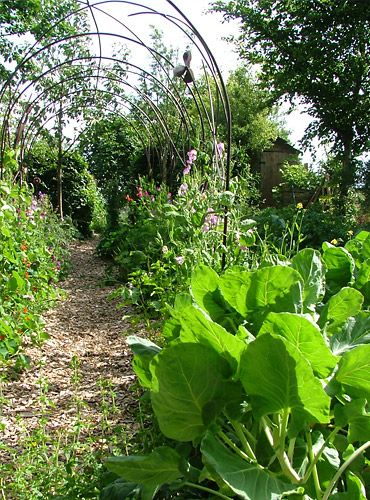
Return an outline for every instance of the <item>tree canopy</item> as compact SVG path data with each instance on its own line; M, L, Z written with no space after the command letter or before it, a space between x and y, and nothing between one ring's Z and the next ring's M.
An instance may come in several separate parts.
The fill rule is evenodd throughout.
M331 144L332 151L342 163L342 194L346 194L348 188L354 181L356 158L370 149L370 3L359 0L242 0L213 3L215 9L224 13L225 19L237 19L241 20L240 35L237 40L240 55L251 62L260 65L264 85L268 87L274 100L285 97L292 101L298 97L313 121L306 133L307 140L315 136Z

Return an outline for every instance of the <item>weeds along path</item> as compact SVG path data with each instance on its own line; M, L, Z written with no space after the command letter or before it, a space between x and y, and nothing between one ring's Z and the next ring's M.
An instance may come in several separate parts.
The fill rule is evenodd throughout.
M43 343L41 349L29 345L25 352L31 359L31 368L19 374L10 373L2 383L3 403L0 419L0 440L4 446L0 453L0 460L10 458L7 447L14 449L24 440L24 433L28 434L39 427L44 416L47 432L62 431L67 433L78 422L83 422L82 433L104 436L111 426L121 425L129 430L136 425L133 415L136 404L135 396L130 388L135 379L131 366L131 355L122 334L130 327L129 321L121 319L126 312L124 308L117 309L117 300L106 301L113 288L103 286L105 263L93 254L98 239L93 239L82 242L74 242L71 246L71 260L73 268L65 281L58 286L66 291L67 297L42 316L46 322L45 330L51 337Z

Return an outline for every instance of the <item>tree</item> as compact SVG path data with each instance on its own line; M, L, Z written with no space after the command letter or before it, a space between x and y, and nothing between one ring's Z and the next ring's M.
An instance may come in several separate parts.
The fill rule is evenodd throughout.
M230 103L232 118L232 130L233 142L238 149L242 148L252 166L259 161L260 154L275 141L278 135L286 137L286 133L278 121L275 108L268 104L268 96L266 91L260 88L256 77L253 77L245 66L241 66L231 73L227 82L227 90Z
M241 57L260 65L264 84L268 87L274 101L285 95L291 102L298 97L314 120L306 132L305 144L315 136L331 144L331 151L341 163L341 195L347 195L349 187L355 182L357 158L370 148L370 3L362 0L242 0L229 2L220 1L213 5L215 10L223 12L225 19L237 19L241 21L241 33L237 41Z
M132 182L135 182L135 172L133 170L133 166L137 144L126 120L116 115L111 115L99 121L93 122L86 130L81 140L80 147L83 155L86 159L89 165L89 170L93 174L102 193L105 199L107 208L107 222L110 229L115 228L118 224L119 211L122 207L125 201L125 191Z

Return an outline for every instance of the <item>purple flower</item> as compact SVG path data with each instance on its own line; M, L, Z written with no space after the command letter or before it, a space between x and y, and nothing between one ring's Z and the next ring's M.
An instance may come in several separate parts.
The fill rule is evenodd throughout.
M197 159L197 151L194 149L193 149L187 153L188 157L188 163L190 163L190 164Z
M183 184L182 183L179 189L179 194L182 196L184 196L186 192L187 190L188 192L188 184L186 183Z
M176 261L178 265L183 265L184 263L184 257L180 256L176 256L178 257L175 257L175 261Z

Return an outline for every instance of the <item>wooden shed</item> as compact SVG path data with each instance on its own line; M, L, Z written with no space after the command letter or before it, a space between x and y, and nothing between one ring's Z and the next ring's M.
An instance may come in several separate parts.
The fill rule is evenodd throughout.
M282 138L278 137L272 146L261 153L258 170L261 176L261 196L264 201L263 206L272 206L277 205L272 194L272 189L284 181L280 171L282 165L286 162L292 164L297 163L300 151L295 148Z

